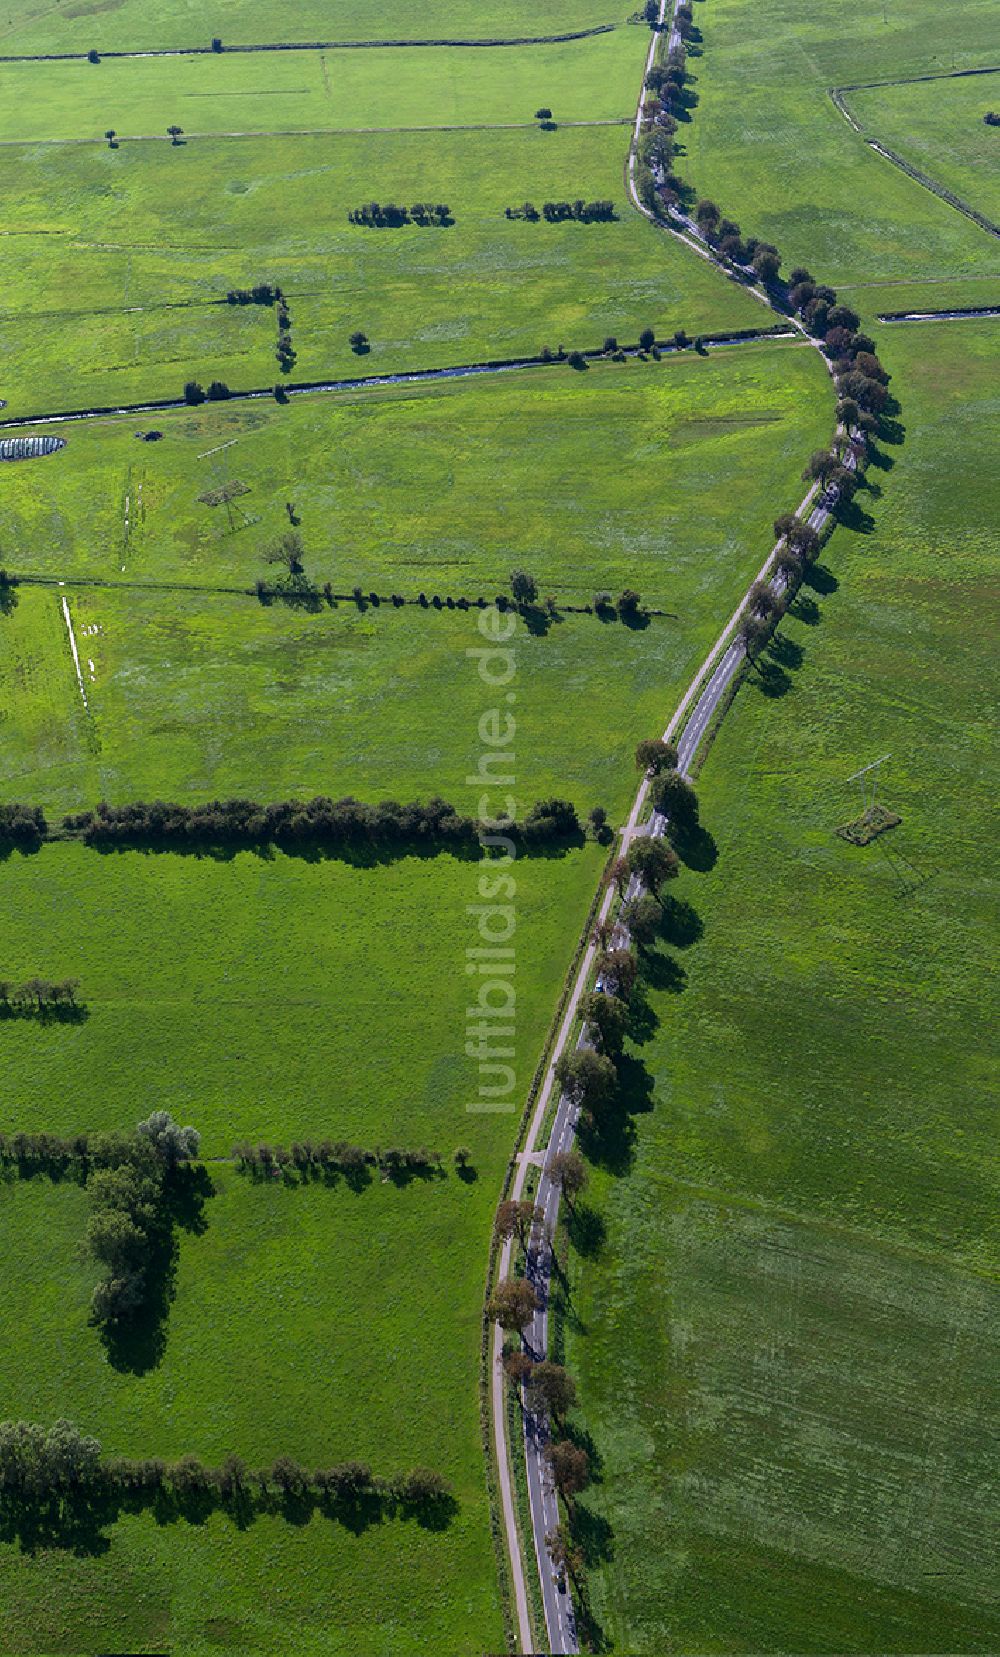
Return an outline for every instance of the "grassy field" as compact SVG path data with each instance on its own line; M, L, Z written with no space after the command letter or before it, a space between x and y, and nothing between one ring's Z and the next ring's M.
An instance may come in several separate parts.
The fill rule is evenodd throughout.
M619 1648L644 1651L916 1652L995 1651L1000 1632L987 1552L998 1454L989 1423L996 1370L995 1191L989 1074L996 1011L983 978L998 906L987 810L996 783L989 756L991 529L999 502L983 435L996 427L995 324L884 330L880 345L902 403L903 444L884 447L852 530L838 529L817 582L782 628L787 694L775 701L748 684L719 734L701 777L702 818L719 847L713 870L684 873L675 893L697 911L673 994L651 988L652 1037L638 1055L652 1077L651 1113L639 1118L633 1168L623 1180L600 1174L593 1192L608 1225L604 1253L578 1271L567 1357L582 1379L587 1421L603 1459L603 1480L589 1503L612 1527L611 1557L590 1578L598 1617ZM864 851L844 844L833 831L857 810L850 772L889 752L882 794L903 824Z
M537 352L543 345L599 346L609 332L633 340L647 323L665 332L761 326L762 307L628 207L623 181L626 129L595 127L542 131L387 133L375 144L363 135L198 140L174 150L169 144L30 146L10 148L0 193L11 257L2 311L17 326L4 328L0 375L11 415L180 395L185 380L222 378L235 388L268 387L281 377L275 358L276 321L273 309L221 305L227 290L266 279L281 283L289 299L296 359L292 380L437 366ZM370 199L446 201L456 220L451 227L372 230L348 223L347 211ZM614 200L618 219L594 224L507 221L506 205L577 198ZM370 336L371 351L358 358L347 341L358 326Z
M727 534L756 542L773 513L775 495L785 500L804 444L826 437L832 421L832 391L816 354L793 344L765 342L622 364L600 361L579 373L563 364L492 377L298 397L282 408L270 399L145 416L163 435L156 443L136 442L137 417L110 418L50 428L68 447L43 461L5 466L0 531L5 561L22 575L251 587L259 577L277 578L263 555L289 526L288 502L299 522L306 572L315 583L416 596L420 590L495 596L516 564L530 565L544 590L574 603L588 602L596 588L632 582L659 606L682 612L695 592L714 587L713 550ZM235 506L258 521L230 532L225 510L199 500L223 476L247 486ZM724 530L723 480L740 504L740 525Z
M296 7L294 17L277 16L265 0L215 0L210 20L186 6L162 0L82 0L55 9L42 0L9 0L0 37L3 53L105 50L142 50L208 46L213 29L228 45L266 43L287 38L295 42L408 40L433 38L479 40L532 37L622 23L629 11L605 0L548 0L543 13L523 0L501 0L486 13L468 0L431 0L416 12L390 15L372 0L346 0L334 10L319 0L306 0Z
M152 1513L124 1519L107 1532L109 1547L81 1557L48 1551L32 1557L0 1549L0 1648L12 1653L112 1650L339 1652L478 1652L502 1641L476 1409L479 1303L497 1160L487 1152L476 1184L451 1177L402 1189L377 1184L354 1196L344 1188L265 1189L214 1166L203 1235L183 1234L163 1360L141 1379L112 1369L86 1317L94 1269L77 1258L87 1207L84 1192L39 1181L0 1190L0 1254L5 1284L2 1350L4 1413L47 1421L67 1414L98 1436L107 1452L175 1457L189 1450L217 1463L235 1446L252 1466L288 1452L312 1467L358 1456L384 1472L420 1463L437 1467L452 1481L460 1507L450 1527L438 1533L395 1519L356 1534L319 1516L300 1527L279 1518L260 1519L242 1532L220 1514L201 1524L158 1524Z
M693 66L698 103L683 131L686 152L679 170L696 188L741 220L745 231L774 240L788 269L801 262L835 286L869 280L969 277L1000 273L996 241L870 150L834 106L827 89L843 84L948 69L1000 62L1000 39L995 8L981 0L965 0L950 8L944 36L933 0L915 0L883 10L857 0L834 8L814 0L804 6L783 0L769 10L767 29L756 28L756 10L748 0L715 0L697 9L704 53ZM985 97L988 82L972 81ZM936 94L924 87L929 108Z
M653 364L604 365L578 375L565 368L384 396L235 407L165 418L162 443L137 446L126 421L74 426L66 451L33 466L12 466L2 545L22 548L26 567L51 579L252 584L259 574L274 579L260 552L288 523L283 502L294 497L311 579L338 587L493 597L521 564L562 602L589 603L596 590L634 584L666 613L641 630L570 614L537 637L518 624L518 796L522 804L555 791L620 813L632 790L631 748L662 723L768 549L773 516L800 499L799 457L829 435L829 386L813 352L758 346ZM314 613L235 594L56 585L19 588L16 607L0 621L0 717L5 736L0 770L7 795L39 800L52 810L141 796L353 792L364 798L424 796L436 789L469 811L484 688L466 652L480 640L474 613L321 603ZM229 452L262 523L233 536L194 495L208 481L197 453L242 432L247 444ZM83 708L60 601L67 597L90 706ZM40 499L33 477L52 481Z
M532 123L537 107L550 106L556 119L596 121L633 117L648 34L637 29L620 29L608 34L533 48L402 48L377 51L292 52L107 60L96 66L84 61L0 65L0 138L17 141L103 139L112 126L123 143L133 136L157 136L167 145L166 126L176 121L188 135L235 132Z
M922 172L989 217L1000 217L1000 159L997 128L986 125L982 116L1000 101L1000 70L996 75L858 90L848 93L848 105L866 134L885 145Z

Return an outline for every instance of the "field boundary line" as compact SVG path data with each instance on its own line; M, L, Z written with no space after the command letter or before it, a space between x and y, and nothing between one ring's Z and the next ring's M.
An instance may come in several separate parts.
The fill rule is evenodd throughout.
M427 48L498 48L567 43L613 32L621 25L617 23L605 23L584 29L540 36L467 39L458 38L392 39L255 43L224 45L220 53L205 45L185 47L98 51L98 58L112 60L133 60L280 52L324 52L340 50ZM24 54L0 54L0 64L21 64L88 61L89 52L75 52Z
M851 127L872 151L895 166L910 178L950 207L972 221L987 234L1000 238L1000 226L952 191L915 167L892 149L867 134L850 110L843 94L847 90L864 90L860 88L832 88L827 90L834 105ZM910 84L902 81L885 85ZM988 71L975 71L982 74Z

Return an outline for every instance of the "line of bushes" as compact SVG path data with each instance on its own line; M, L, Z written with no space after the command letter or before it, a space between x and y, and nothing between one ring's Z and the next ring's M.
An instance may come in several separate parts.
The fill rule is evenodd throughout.
M443 227L451 225L455 222L448 205L418 202L409 208L392 202L382 204L372 200L355 209L349 210L347 216L350 223L370 228L398 228L413 224L423 227Z
M102 801L95 810L69 814L63 820L64 831L97 848L223 845L237 848L275 845L285 850L422 849L480 852L482 835L501 831L523 850L582 840L583 832L573 804L555 798L534 803L523 819L484 824L460 814L442 798L406 805L391 801L369 806L348 796L337 801L320 795L308 801L288 800L265 805L248 799L218 800L194 806L158 801L112 806Z
M366 1463L354 1460L312 1470L289 1456L280 1456L266 1468L250 1469L238 1455L230 1455L218 1466L205 1465L198 1456L189 1453L170 1463L158 1457L103 1456L100 1442L64 1418L47 1427L25 1420L0 1422L0 1535L38 1541L40 1533L51 1545L69 1547L97 1526L113 1522L122 1513L152 1509L162 1523L178 1517L201 1523L213 1510L223 1510L241 1527L263 1514L277 1514L301 1523L314 1511L358 1529L393 1516L415 1519L429 1528L443 1529L458 1508L448 1483L436 1470L420 1467L386 1477L375 1474Z
M280 1178L296 1173L302 1180L321 1177L343 1176L349 1185L362 1186L368 1182L372 1170L378 1170L388 1179L402 1184L414 1176L424 1177L444 1177L444 1161L440 1152L422 1147L417 1149L383 1148L372 1150L345 1142L326 1139L319 1142L306 1140L288 1145L242 1141L232 1148L232 1157L239 1170L257 1179Z
M48 1012L71 1011L79 1006L76 999L80 981L74 977L55 981L34 976L19 984L0 978L0 1017L5 1017L32 1014L43 1016Z
M231 305L243 305L253 304L271 306L277 301L283 300L283 293L281 287L273 283L261 282L248 289L240 288L229 290L226 296L227 302Z
M614 221L617 217L612 200L602 199L585 202L581 197L571 201L546 201L543 205L540 214L532 202L527 201L517 207L505 207L505 218L510 219L522 219L536 223L540 218L553 223L572 220L584 223Z

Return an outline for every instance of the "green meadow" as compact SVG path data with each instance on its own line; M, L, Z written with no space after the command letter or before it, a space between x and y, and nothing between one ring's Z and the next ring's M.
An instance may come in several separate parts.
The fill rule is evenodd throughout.
M124 420L73 425L66 450L39 462L11 467L3 544L26 549L27 573L46 576L47 586L22 585L1 625L0 704L5 792L61 812L107 799L349 793L365 798L444 796L473 811L478 719L490 699L467 652L482 643L475 611L318 601L306 609L249 596L257 578L277 579L262 555L288 524L286 502L295 504L308 579L338 590L493 599L521 565L561 604L590 604L596 591L633 585L662 612L641 629L566 612L538 636L517 622L518 798L522 806L553 792L623 813L632 792L634 742L659 727L762 561L775 515L799 501L798 456L829 436L827 376L811 351L763 345L648 363L600 364L582 374L565 368L367 396L244 405L164 417L162 442L140 445ZM230 474L252 486L240 499L261 521L230 535L222 510L198 503L214 463L196 456L235 435ZM88 700L84 707L73 665L61 601L69 608ZM39 497L35 477L52 481Z
M1000 101L1000 71L993 75L855 90L847 95L849 107L867 135L880 142L937 183L943 185L980 212L995 219L1000 213L1000 166L998 162L998 127L987 125L982 117Z
M364 1649L387 1653L449 1651L473 1654L502 1641L478 1421L478 1339L482 1274L498 1167L496 1152L483 1158L481 1180L467 1185L453 1176L401 1189L376 1183L365 1190L260 1186L213 1164L202 1234L180 1233L175 1289L161 1362L141 1378L112 1369L86 1317L94 1270L78 1258L87 1207L84 1191L39 1180L0 1189L0 1251L5 1289L0 1350L5 1414L47 1421L67 1414L97 1436L107 1452L174 1458L192 1449L211 1464L237 1447L250 1465L268 1465L283 1452L314 1466L360 1457L382 1472L430 1463L452 1480L459 1511L444 1532L394 1518L356 1533L319 1515L302 1524L265 1516L241 1531L225 1516L163 1524L151 1513L123 1517L81 1554L0 1550L0 1645L10 1653L145 1650L340 1653L357 1652L361 1627L369 1630ZM397 1099L391 1130L405 1136L406 1096Z
M696 9L703 53L692 66L698 102L683 130L684 149L679 170L701 196L711 196L749 232L775 241L787 269L803 263L835 287L868 280L961 279L1000 273L996 241L870 149L835 107L828 89L855 82L995 64L1000 46L995 9L985 0L964 0L948 9L947 31L939 29L940 14L930 0L882 8L855 0L843 6L795 5L786 0L769 9L766 29L757 28L757 9L747 0L715 0ZM927 87L905 89L927 100L926 131L936 118L945 150L951 124L946 94ZM988 101L988 79L968 81Z
M487 12L467 0L429 0L417 10L389 14L372 0L345 0L334 10L320 0L303 0L292 15L279 14L264 0L216 0L209 17L191 7L162 0L76 0L53 7L40 0L9 0L0 33L4 54L64 52L157 50L209 45L213 33L229 45L267 43L286 38L292 42L415 40L426 39L513 40L623 23L628 11L605 0L548 0L543 14L523 0L501 0Z
M598 1171L592 1195L607 1228L600 1254L577 1265L564 1349L581 1379L586 1421L602 1461L601 1481L590 1494L594 1611L609 1637L623 1650L991 1652L1000 1638L988 1549L998 1451L990 1420L996 1364L995 1137L989 1084L997 1008L984 976L999 907L988 817L996 780L989 745L997 472L982 445L998 414L995 323L884 329L879 342L902 406L893 442L881 444L855 508L780 630L769 696L752 673L709 751L700 778L701 817L718 850L714 867L684 871L671 895L692 908L668 917L671 964L650 967L646 1042L635 1053L649 1080L649 1105L616 1172ZM834 833L861 808L853 771L888 754L880 794L902 824L861 850Z
M516 51L509 48L401 48L382 51L326 51L181 56L163 59L107 59L97 66L85 61L0 65L0 140L103 140L107 129L114 128L122 145L132 137L155 136L167 144L166 126L177 123L191 142L196 135L356 128L393 129L418 126L533 124L536 108L547 104L557 121L607 121L634 116L646 34L636 29L620 29L608 34Z
M544 347L598 347L609 333L633 340L649 324L661 334L762 326L765 308L633 212L622 183L627 130L615 126L537 131L391 133L373 142L365 134L197 140L185 145L31 146L10 148L0 194L10 255L0 373L10 416L179 396L187 379L224 379L235 389L272 386L282 376L275 359L276 313L272 307L225 305L226 291L267 279L283 286L297 360L289 379L307 381L532 354ZM456 221L448 227L372 229L348 223L347 211L371 199L446 202ZM614 200L617 219L589 224L506 220L505 206L577 198ZM365 356L353 354L348 337L361 327L371 340Z

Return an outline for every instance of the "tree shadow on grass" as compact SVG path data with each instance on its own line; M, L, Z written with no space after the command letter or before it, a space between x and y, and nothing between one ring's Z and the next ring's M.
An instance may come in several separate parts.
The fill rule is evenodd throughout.
M644 981L652 989L660 993L681 994L686 987L687 977L686 970L675 957L661 950L643 951L641 971Z
M417 1523L422 1529L439 1532L449 1527L459 1508L450 1492L413 1497L385 1488L348 1493L291 1486L275 1489L265 1474L246 1472L240 1481L225 1491L197 1471L182 1489L166 1484L121 1487L103 1474L85 1487L48 1493L5 1490L0 1493L0 1542L15 1542L26 1555L54 1548L83 1557L98 1557L108 1552L112 1541L105 1533L124 1513L137 1515L148 1510L160 1527L181 1523L202 1527L213 1513L223 1513L242 1531L264 1515L278 1516L300 1528L317 1515L358 1535L391 1517Z
M668 825L668 837L679 859L690 869L696 872L707 872L713 868L718 858L718 848L711 833L700 824L683 825L672 822Z
M778 663L764 658L754 663L756 674L755 682L760 693L769 699L780 699L792 689L792 678Z
M607 1227L601 1212L586 1202L577 1200L571 1210L567 1208L566 1229L570 1244L580 1256L586 1259L596 1259L601 1255L606 1241Z
M685 900L666 894L661 897L661 910L660 935L666 943L676 948L685 949L702 939L704 930L703 923L693 906Z
M772 637L767 647L767 656L785 670L796 671L801 668L805 655L805 649L799 642L777 631Z
M643 1045L651 1039L660 1022L644 991L641 979L644 975L644 964L649 952L644 947L640 953L640 980L627 1004L627 1014L626 1027L629 1040L636 1045Z
M827 596L837 591L839 587L839 582L830 569L824 565L817 562L806 566L803 575L803 585L808 587L822 596Z
M810 596L800 590L796 597L790 605L788 612L793 618L808 626L817 626L821 619L821 611L815 600Z
M837 521L855 534L871 534L875 528L875 519L860 504L856 497L848 501L839 501L834 511Z

